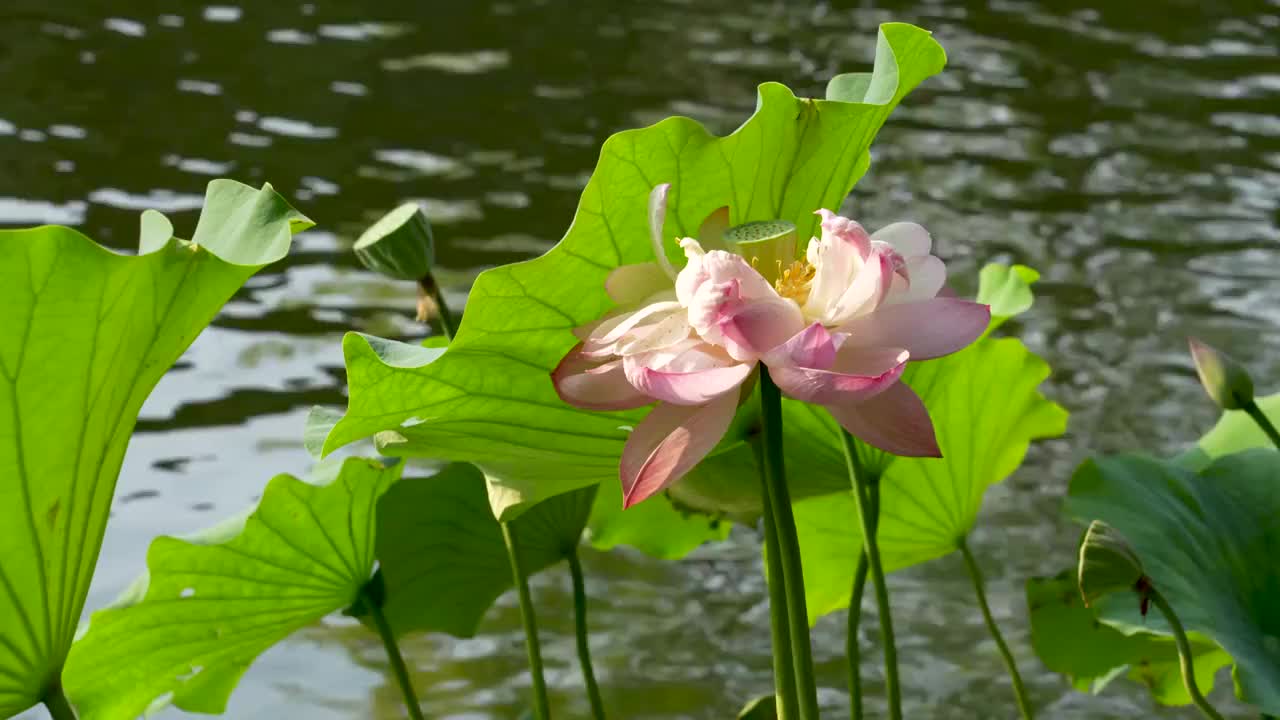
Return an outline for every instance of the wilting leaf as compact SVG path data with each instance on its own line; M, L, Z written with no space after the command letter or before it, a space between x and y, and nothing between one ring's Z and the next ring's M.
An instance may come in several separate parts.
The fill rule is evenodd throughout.
M882 91L860 103L799 99L781 84L761 85L757 112L733 134L719 139L688 118L671 118L646 129L622 132L607 140L569 230L561 243L539 259L486 271L475 283L459 333L445 355L427 366L390 366L366 337L350 334L343 343L351 391L348 412L327 437L326 451L388 430L386 452L476 462L492 477L536 488L541 497L615 479L623 442L643 412L601 413L578 410L560 402L549 379L550 372L576 341L570 329L601 316L612 305L604 291L604 279L615 266L651 259L646 216L647 194L657 183L673 182L666 231L668 237L691 234L712 210L729 205L733 222L783 218L797 224L800 237L809 237L816 225L815 209L838 207L869 164L868 146L898 100L945 63L943 49L923 30L899 23L882 26L874 84Z
M75 635L98 556L116 480L137 413L156 383L250 275L286 254L292 234L311 225L267 185L259 191L227 180L211 182L193 241L174 239L169 221L151 210L143 215L140 256L120 256L74 230L55 226L0 232L0 300L5 328L0 341L0 619L0 717L15 714L38 701L56 679Z
M903 378L923 399L932 417L943 459L896 457L859 445L863 464L869 471L881 473L881 514L878 534L883 562L890 572L950 553L974 526L986 489L1010 476L1021 463L1032 440L1062 435L1066 426L1067 412L1041 395L1037 387L1049 376L1049 366L1017 340L987 337L951 356L911 365ZM795 513L805 569L806 592L811 620L848 605L856 562L863 545L852 496L848 491L795 502ZM1007 275L987 270L979 296L990 299L999 293L989 284ZM1006 303L1003 312L1025 311L1028 302ZM834 429L829 434L831 444L838 441Z
M1198 473L1170 463L1134 454L1086 461L1072 478L1067 503L1068 514L1080 521L1103 520L1123 533L1142 560L1147 576L1189 630L1198 631L1219 644L1234 659L1236 684L1242 699L1271 714L1280 714L1280 574L1275 571L1280 545L1280 452L1257 448L1219 458ZM1101 609L1101 615L1108 623L1142 624L1132 598L1117 597ZM1162 626L1147 619L1154 629Z
M1167 705L1185 705L1191 702L1180 675L1178 652L1172 638L1138 630L1128 634L1098 621L1093 611L1084 606L1078 586L1072 572L1053 578L1034 578L1027 581L1026 594L1030 614L1032 646L1043 663L1051 670L1068 676L1079 691L1098 693L1115 677L1122 674L1147 686L1157 701ZM1231 662L1230 656L1208 639L1192 634L1191 641L1197 685L1205 694L1213 689L1215 671Z
M379 504L378 557L386 588L385 614L397 635L413 631L439 631L462 637L472 636L485 612L502 593L513 586L511 568L500 528L491 511L483 474L470 464L456 462L432 477L407 478L391 489ZM530 575L561 560L577 547L594 499L595 488L584 488L541 502L511 523L525 572Z
M161 536L148 551L149 586L141 604L96 612L85 637L74 645L64 676L66 688L84 720L110 720L137 717L157 700L171 693L173 705L190 712L221 713L240 677L260 653L295 631L353 603L373 572L376 501L399 476L399 466L389 469L363 458L345 460L336 481L324 486L315 486L284 474L270 481L257 508L245 521L241 532L223 543L198 544Z

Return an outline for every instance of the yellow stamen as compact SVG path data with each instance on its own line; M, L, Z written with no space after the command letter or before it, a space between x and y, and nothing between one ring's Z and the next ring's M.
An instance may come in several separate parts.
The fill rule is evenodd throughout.
M803 304L807 301L815 274L815 268L803 260L797 260L784 270L781 265L781 261L778 262L779 268L778 278L775 283L775 287L779 295L795 300L798 304Z

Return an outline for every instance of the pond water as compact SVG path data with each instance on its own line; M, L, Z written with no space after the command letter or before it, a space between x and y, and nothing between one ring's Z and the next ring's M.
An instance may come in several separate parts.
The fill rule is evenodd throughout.
M412 291L361 271L348 249L354 235L393 204L423 202L436 225L447 292L460 307L473 277L487 267L539 254L564 233L602 141L612 132L684 113L726 133L751 113L756 83L774 78L812 96L832 73L868 67L878 22L902 19L933 29L952 57L947 72L910 96L880 136L871 170L845 207L872 228L903 217L925 222L967 292L983 261L1018 261L1042 270L1038 305L1016 328L1057 369L1046 390L1074 413L1068 438L1038 446L1017 476L990 491L972 545L988 576L995 610L1045 718L1194 717L1191 712L1158 710L1136 686L1118 683L1100 697L1080 696L1038 664L1029 647L1022 581L1067 567L1078 531L1058 511L1070 471L1089 449L1178 448L1209 426L1215 414L1192 377L1183 339L1193 333L1251 362L1259 377L1280 378L1280 5L1273 0L828 2L680 1L582 3L322 0L209 5L173 0L4 0L0 16L0 225L70 224L115 247L132 246L141 209L163 209L189 233L207 180L217 175L273 184L321 227L301 237L287 259L256 277L166 377L145 407L125 464L89 607L106 603L139 571L153 535L188 532L242 509L276 473L308 470L300 432L311 404L344 404L340 335L347 330L414 336ZM769 637L755 539L745 531L676 565L625 551L586 557L597 668L613 718L726 718L769 684ZM997 654L980 621L960 559L954 555L891 577L911 718L1013 718L1017 713ZM397 718L399 700L375 636L336 619L306 631L264 655L233 695L229 718ZM517 611L507 596L472 640L416 637L405 648L430 718L516 718L528 685ZM568 578L550 571L534 582L558 718L587 716L574 659ZM843 620L829 616L814 631L823 702L830 717L844 717ZM880 658L873 632L863 637L873 673ZM871 680L873 711L882 690L878 673Z

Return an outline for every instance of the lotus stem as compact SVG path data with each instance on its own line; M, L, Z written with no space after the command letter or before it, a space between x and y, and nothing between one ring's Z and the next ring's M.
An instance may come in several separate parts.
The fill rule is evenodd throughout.
M769 487L763 469L765 465L763 442L755 442L757 466L762 469L760 476L761 482L765 546L766 578L768 591L772 642L776 709L781 720L790 720L800 717L792 658L792 648L789 626L788 599L784 588L782 564L777 531L769 495Z
M1255 401L1251 400L1241 407L1262 430L1276 447L1280 450L1280 434L1275 426L1270 420L1261 410Z
M434 305L434 314L439 318L442 334L451 342L456 334L458 325L445 300L442 291L433 274L429 273L418 280L419 293L418 310L418 320L424 322L432 315L431 306Z
M511 566L513 581L517 589L533 689L535 717L539 720L550 720L549 700L545 681L535 613L529 588L527 576L520 561L517 538L509 522L500 522L501 528Z
M413 720L423 720L420 704L412 685L408 670L392 630L382 610L381 603L371 594L366 586L360 590L360 602L367 608L382 641L393 673L399 685L409 717Z
M577 548L573 547L569 552L567 557L572 580L575 617L575 629L578 657L594 720L606 720L604 705L594 672L591 658L587 618L587 600L584 576Z
M846 431L841 430L843 445L849 474L855 486L853 496L864 539L864 552L867 558L871 577L876 596L885 663L885 681L890 720L902 720L901 696L896 645L892 621L892 612L877 542L878 519L873 516L868 489L868 475L862 467L857 453L856 440Z
M765 517L766 523L772 521L775 530L782 575L781 579L787 602L786 611L800 720L819 720L816 686L815 682L802 566L795 522L786 481L782 431L781 391L770 377L767 368L761 364L760 378L763 442L761 471L764 477L766 501L770 511Z
M1178 651L1182 680L1193 702L1205 717L1215 720L1223 720L1223 716L1210 705L1199 689L1195 679L1192 652L1184 627L1163 595L1153 587L1147 589L1148 597L1152 605L1160 611L1171 628Z
M51 716L52 720L77 720L77 716L69 702L65 694L60 681L55 681L46 692L43 699L43 703Z
M860 649L857 636L860 623L862 599L864 594L869 568L868 556L864 548L859 550L848 611L846 641L846 650L851 720L862 720L863 716L860 669ZM867 495L865 501L872 518L873 529L878 526L879 502L879 477L873 474L866 477ZM853 482L852 491L861 492L857 484Z
M1032 720L1034 714L1022 679L1013 656L991 613L985 591L983 577L974 557L967 544L966 538L962 537L957 544L963 557L974 588L980 609L987 627L998 648L1010 677L1021 716L1026 720Z

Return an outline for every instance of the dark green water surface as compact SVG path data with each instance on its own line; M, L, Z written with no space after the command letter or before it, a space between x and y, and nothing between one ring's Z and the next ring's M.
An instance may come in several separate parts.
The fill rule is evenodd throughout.
M344 0L239 0L240 6L157 0L1 0L0 5L0 226L68 223L113 246L133 246L141 209L171 211L181 232L191 231L206 181L217 176L272 183L319 223L284 261L255 278L162 382L147 404L127 458L90 606L106 603L140 570L150 537L202 527L251 503L269 476L309 468L300 433L308 406L345 402L340 337L345 330L414 335L411 294L360 270L347 250L356 232L401 200L422 201L436 223L448 294L459 307L478 271L545 251L565 230L602 141L612 132L684 113L727 133L751 112L757 82L775 79L816 95L832 73L867 68L878 22L903 19L932 29L951 54L950 68L910 97L880 136L872 169L844 208L872 228L900 218L928 224L961 289L972 290L976 269L987 260L1027 262L1044 272L1039 305L1016 328L1057 370L1047 390L1074 413L1069 438L1038 446L1020 474L990 492L972 544L989 577L994 611L1009 635L1043 718L1195 717L1156 709L1137 686L1118 683L1100 697L1080 696L1036 662L1028 643L1022 580L1067 566L1077 532L1058 512L1067 477L1088 449L1179 448L1215 418L1190 372L1183 338L1194 333L1250 361L1267 388L1280 381L1280 9L1275 0L1158 0L889 2ZM769 642L755 538L744 532L677 565L625 552L587 556L596 666L614 719L724 719L769 684ZM892 577L909 718L1015 718L1016 712L1000 661L975 609L959 557L949 557ZM259 660L232 699L229 718L343 720L398 717L398 699L375 636L336 619L302 633ZM429 717L471 720L517 717L528 683L515 602L505 597L475 640L419 637L406 648ZM550 572L535 582L558 719L587 716L574 659L568 577ZM820 621L814 635L826 716L845 717L842 618ZM873 716L883 711L875 633L865 636Z

